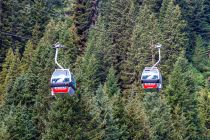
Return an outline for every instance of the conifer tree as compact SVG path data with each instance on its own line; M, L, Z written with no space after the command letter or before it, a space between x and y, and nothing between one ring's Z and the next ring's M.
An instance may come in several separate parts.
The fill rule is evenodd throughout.
M179 106L185 117L187 122L186 129L187 127L186 137L190 137L188 138L193 139L203 138L203 128L202 128L198 114L198 100L196 94L196 90L195 81L191 76L191 69L192 69L186 59L182 57L180 57L174 66L174 70L170 76L169 82L169 86L167 89L167 95L168 101L172 109L171 111L173 116L174 112L175 106Z
M209 65L210 63L208 56L208 51L209 47L208 44L206 44L204 40L201 36L197 36L196 38L196 42L195 46L196 45L194 50L194 54L192 56L192 60L195 67L201 72L202 72L206 79L207 77L208 79L208 75L209 77L210 75L209 71L210 69Z
M95 26L96 27L91 29L89 36L88 45L90 45L94 47L94 49L93 53L95 54L99 64L100 64L99 66L100 76L100 80L102 83L105 82L106 78L106 76L110 67L111 67L110 62L107 61L107 58L111 57L108 49L111 44L111 38L110 40L108 32L106 32L105 22L103 18L104 18L101 13L98 18L98 20Z
M168 107L167 102L164 98L164 97L161 98L158 94L152 95L153 93L146 95L146 97L144 99L144 104L146 112L148 117L151 130L151 138L154 139L163 139L161 140L167 139L171 139L171 132L172 132L171 128L172 124L170 110L169 105Z
M108 93L106 93L106 88L101 85L99 85L99 87L96 92L96 96L93 97L91 101L92 105L91 104L90 114L92 115L92 119L90 122L89 127L91 128L89 134L90 139L126 139L128 134L126 132L126 127L124 126L122 127L119 120L118 119L120 118L115 118L114 113L115 112L113 109L113 97L109 97Z
M115 76L116 71L115 71L113 67L112 66L109 70L109 72L107 76L107 79L104 86L105 93L109 95L109 97L116 95L119 95L120 94L120 90L118 86L116 77Z
M159 16L159 20L160 24L164 24L163 21L164 18L167 10L168 5L170 1L168 0L163 0L161 6Z
M149 119L146 113L146 111L144 105L143 105L141 96L140 96L137 94L136 96L132 96L129 98L128 99L125 106L125 119L127 126L127 130L129 134L129 139L143 139L148 140L152 138L151 135L152 132L149 125Z
M97 19L98 10L98 6L99 0L86 0L88 1L82 0L75 0L74 5L74 12L73 16L75 29L74 29L77 36L76 43L79 49L80 54L83 53L86 47L86 45L88 34L90 27L94 25Z
M81 85L82 93L87 94L87 93L92 94L95 92L99 83L99 63L97 58L96 57L97 52L94 51L94 46L93 44L89 44L84 53L84 56L82 57L78 57L78 59L76 63L77 66L76 71L76 75L80 85Z
M120 78L121 74L120 72L123 68L122 65L127 56L126 55L127 50L130 45L130 41L132 30L134 25L130 19L131 18L132 19L131 13L133 12L132 1L125 0L123 1L113 0L115 1L110 1L110 3L111 7L107 7L109 8L104 10L106 10L110 9L110 11L107 11L108 15L105 15L107 20L105 21L109 23L104 23L107 34L108 32L108 36L110 39L110 46L106 48L106 52L108 55L108 57L104 59L109 63L110 67L112 64L116 70L117 74ZM119 80L121 87L121 77Z
M155 61L155 50L154 45L159 42L160 38L160 33L158 28L157 19L148 7L147 5L144 5L140 12L136 22L136 27L135 25L132 37L132 43L130 48L128 50L126 63L125 61L124 65L124 69L122 73L123 87L125 90L133 88L132 85L133 84L137 81L139 81L140 72L142 71L145 66L149 66L153 64Z
M10 87L12 87L12 83L13 84L16 77L20 72L19 66L20 62L19 56L19 52L17 49L15 53L13 53L12 49L9 49L5 62L4 66L3 64L3 69L0 76L2 81L0 81L2 83L0 87L1 91L0 91L1 93L0 94L2 99L3 99L5 95L6 97L7 89Z
M188 139L187 132L187 128L186 128L188 121L185 117L182 111L179 106L177 106L174 108L174 112L173 110L174 114L172 116L172 130L170 136L171 134L171 139L178 140Z
M199 92L198 98L199 114L199 119L200 117L202 127L205 128L205 132L204 135L206 135L206 138L209 136L208 133L210 118L209 111L210 113L210 92L209 94L208 89L201 89Z
M115 139L119 138L122 139L126 139L130 136L129 135L127 131L127 126L126 121L124 115L125 111L123 100L121 95L120 94L120 89L118 86L117 81L118 81L116 76L115 74L116 72L113 67L111 67L107 76L107 79L104 85L103 90L103 91L106 97L107 95L111 101L111 103L109 103L112 109L112 111L111 112L107 112L107 114L111 114L111 115L106 117L108 117L107 123L108 123L108 128L106 128L109 133L111 132L109 131L114 131L117 133L115 137L115 133L110 135L105 138L108 139ZM109 123L113 123L115 125L111 126L110 125L112 124L109 124ZM110 129L115 129L113 130L108 130ZM110 127L112 128L109 128Z
M23 56L21 60L21 65L20 66L21 72L26 72L28 69L31 62L31 58L32 60L34 53L34 48L35 50L34 45L31 41L28 41L24 52Z
M78 99L76 98L78 97L66 96L63 98L56 98L58 99L51 103L50 111L48 113L48 120L45 125L46 125L45 133L44 134L42 138L45 139L87 139L84 129L85 128L85 124L84 124L86 120L83 120L85 117L84 111L83 113Z
M147 5L150 10L155 13L158 13L160 9L162 1L163 0L145 0L147 1L143 1L143 5Z
M32 110L29 109L25 106L12 106L11 104L10 111L5 117L6 117L5 121L6 125L8 128L9 135L9 139L13 140L18 139L27 139L25 140L36 139L37 137L37 130L35 126L35 122L32 119Z
M168 78L168 74L170 73L172 68L171 66L175 61L176 63L177 57L183 49L185 49L187 41L186 34L182 31L184 30L186 26L186 22L182 19L180 7L177 5L175 5L173 0L170 0L170 1L166 9L164 17L161 26L160 24L162 37L161 42L164 47L161 49L162 53L162 58L161 60L162 62L160 66L162 70L162 73L166 79Z
M0 74L0 78L1 82L0 80L1 86L0 84L0 89L1 95L0 93L1 97L1 102L2 104L3 96L5 96L5 89L6 83L5 85L6 80L5 80L7 76L10 66L10 65L12 62L14 58L14 54L12 49L9 49L7 53L7 58L6 56L5 61L2 67L2 70Z

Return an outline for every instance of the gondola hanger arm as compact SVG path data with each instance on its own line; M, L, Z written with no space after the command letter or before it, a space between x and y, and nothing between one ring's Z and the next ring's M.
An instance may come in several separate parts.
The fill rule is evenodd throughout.
M60 69L64 69L58 62L57 60L59 48L64 48L63 44L62 46L58 41L57 43L53 45L54 46L52 47L56 49L55 58L55 62L58 66Z
M160 49L162 46L162 45L158 43L158 44L155 45L155 48L158 48L159 55L159 59L158 60L151 68L151 70L157 65L159 64L161 60L161 56Z

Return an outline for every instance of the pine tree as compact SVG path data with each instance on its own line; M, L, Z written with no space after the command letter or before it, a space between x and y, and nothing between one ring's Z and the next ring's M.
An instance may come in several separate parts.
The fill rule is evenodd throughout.
M5 89L6 83L5 85L6 80L5 80L7 76L7 72L9 71L10 65L11 64L13 59L14 59L14 54L12 49L9 49L7 53L7 58L6 56L5 61L2 67L2 70L0 74L0 78L1 82L0 80L1 86L0 84L0 89L1 95L0 93L1 97L1 105L3 101L3 97L5 96Z
M155 13L158 13L160 10L161 5L162 1L163 0L145 0L147 1L143 1L143 5L147 5L150 10Z
M4 125L6 124L2 121L1 120L0 129L0 139L3 140L8 140L10 138L10 134L9 134L7 125Z
M112 109L112 111L106 113L109 114L107 122L108 124L108 128L105 129L110 133L112 131L115 131L114 135L113 132L112 133L112 134L108 136L107 135L105 139L115 139L119 138L122 139L126 139L130 136L129 135L127 131L127 127L124 115L125 111L123 104L122 97L120 94L120 89L118 86L117 81L118 81L115 74L116 72L113 67L111 67L107 76L107 79L104 85L103 90L104 94L110 98L111 102L111 104L109 103L111 105ZM114 124L113 126L109 126L112 124ZM110 127L112 128L109 128ZM110 129L112 130L109 130ZM115 134L116 133L118 134Z
M81 85L82 93L89 94L93 94L96 90L99 83L99 67L100 65L97 58L96 59L97 50L95 53L94 49L94 45L90 43L86 49L83 57L78 57L76 64L77 65L76 72L77 79L79 84Z
M91 117L91 119L88 124L88 127L90 131L87 134L89 139L93 139L93 140L97 139L101 139L103 138L105 134L104 129L104 120L105 110L107 109L106 104L106 103L108 100L108 96L104 96L103 87L104 86L100 84L97 90L96 91L96 96L93 96L90 101L89 109L88 109L90 113Z
M173 110L174 114L172 116L172 126L171 139L178 140L188 139L187 133L187 129L186 127L188 122L179 106L177 106L174 108L174 112Z
M42 138L45 139L87 139L84 129L86 120L83 120L84 117L85 119L85 115L80 105L81 105L77 97L67 96L64 97L66 98L59 98L51 104L50 110L48 113L48 119L47 119L45 132Z
M184 115L185 119L186 117L187 124L185 127L187 128L186 133L186 138L189 137L189 139L194 139L203 138L202 131L203 131L198 114L198 101L196 95L196 86L195 81L191 76L191 68L188 62L185 58L181 57L180 57L174 66L174 70L170 76L169 83L167 90L168 101L172 109L172 114L174 114L174 110L176 106L179 106Z
M138 93L136 96L132 96L129 98L128 99L125 106L125 114L124 114L126 121L125 119L127 126L127 130L129 134L129 139L143 139L147 140L151 139L151 130L149 124L149 119L146 113L146 111L142 102L142 100L141 95L140 97Z
M202 38L201 36L197 36L196 39L196 45L194 50L194 54L192 56L192 60L194 65L198 70L202 72L206 79L207 78L208 78L209 75L210 77L209 69L210 71L209 63L210 65L210 62L208 58L208 51L209 47Z
M0 81L1 83L0 90L1 88L0 94L2 99L1 103L5 102L3 101L4 95L5 97L7 93L7 89L10 87L12 87L12 85L14 82L15 78L19 75L20 71L19 67L20 61L19 51L17 49L15 53L13 53L12 49L9 49L5 62L5 64L3 64L3 69L0 76L2 81Z
M7 113L5 114L3 120L0 121L3 122L4 122L6 126L7 130L7 132L5 136L3 137L7 137L7 138L12 140L19 139L24 139L28 140L32 139L36 139L37 135L37 131L35 126L35 122L32 119L31 112L33 111L29 109L25 106L20 105L16 106L10 105L9 108L9 112L5 112ZM6 106L5 108L7 108Z
M161 139L159 140L171 139L171 135L172 129L171 130L172 123L170 111L170 108L167 103L163 96L162 99L158 94L154 94L152 93L145 96L143 102L144 100L144 104L145 108L148 118L149 123L151 130L151 139Z
M167 9L168 6L170 1L168 0L163 0L161 6L159 16L159 20L160 24L164 24L163 21L164 18L166 13Z
M163 74L166 80L168 78L168 74L170 73L172 69L171 64L173 64L177 59L177 55L178 57L180 53L186 46L187 41L186 34L182 31L184 30L186 26L186 22L182 19L180 7L177 5L175 5L173 0L171 0L168 5L166 10L165 13L162 24L159 26L161 27L162 37L161 42L164 47L162 48L161 53L162 58L161 60L162 62L160 66L162 71L162 76Z
M180 5L182 12L183 18L186 20L188 25L186 29L186 32L189 38L189 42L187 46L187 50L186 54L188 59L191 60L191 55L192 57L195 48L194 47L196 43L196 39L197 35L201 35L204 40L208 42L209 40L208 34L210 27L209 29L209 24L207 23L209 18L209 9L210 9L208 5L210 4L208 0L199 0L201 1L195 0L190 1L188 0L177 0L179 1L175 1Z
M136 22L136 27L135 25L132 37L132 43L130 48L128 50L126 63L125 61L124 66L124 71L122 72L123 88L123 89L128 90L133 88L133 84L138 82L135 81L139 81L139 74L143 69L144 67L152 65L155 61L155 50L154 45L160 41L160 33L158 27L157 20L153 13L152 13L150 9L149 10L146 4L141 10Z
M107 76L107 79L104 86L105 93L109 95L109 97L116 95L119 95L120 94L120 90L118 86L116 77L115 76L116 71L115 71L113 67L112 66L109 70L109 72Z
M209 135L208 132L209 130L209 125L210 119L209 121L210 117L209 115L210 109L210 102L209 93L207 89L203 89L199 91L198 99L199 113L199 117L201 121L201 124L203 128L208 129L208 130L204 130L206 131L204 135L206 135L206 139Z
M122 67L123 61L127 58L126 53L130 44L131 35L133 27L133 22L135 21L129 20L134 18L131 16L133 12L133 5L132 1L123 0L117 1L119 0L113 0L115 1L110 1L110 3L111 7L105 7L105 11L109 9L111 11L107 11L108 15L104 15L106 20L106 23L104 23L107 34L108 32L109 42L110 46L106 48L107 57L105 59L106 62L108 62L109 66L113 65L116 70L117 73L116 73L119 77L120 87L122 81L120 77L121 77L121 73L119 72L124 68Z
M86 45L88 34L90 27L94 25L96 21L97 17L98 10L98 6L99 0L86 0L88 1L82 0L75 0L74 5L74 13L73 17L75 29L75 32L77 35L76 43L78 47L80 52L79 54L83 53L86 47Z
M26 72L28 69L34 54L34 48L35 50L34 44L30 41L29 40L25 49L24 54L21 60L21 65L20 66L21 72Z

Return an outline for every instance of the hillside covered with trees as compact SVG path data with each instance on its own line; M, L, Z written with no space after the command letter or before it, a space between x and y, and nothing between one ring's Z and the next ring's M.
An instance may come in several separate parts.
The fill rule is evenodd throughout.
M0 140L130 140L208 140L210 136L210 9L210 0L9 0L0 2L0 125ZM54 61L55 50L51 47L57 42L63 44L65 48L60 49L58 60L65 68L69 68L76 78L77 84L76 96L71 96L67 94L52 96L50 92L50 79L53 72L57 67ZM157 43L162 44L161 53L161 62L158 66L163 78L163 89L159 92L147 92L142 88L140 77L144 67L152 66L158 60L158 53L155 47Z

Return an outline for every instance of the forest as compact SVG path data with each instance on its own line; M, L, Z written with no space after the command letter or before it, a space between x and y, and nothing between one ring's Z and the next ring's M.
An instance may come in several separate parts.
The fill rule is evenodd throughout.
M4 0L0 0L0 7L0 127L0 140L210 140L210 0L204 0ZM54 62L55 51L52 47L57 41L66 47L59 50L58 61L63 67L70 70L75 76L77 87L75 96L64 94L51 95L50 79L54 70L59 67ZM155 46L158 42L162 45L161 50L161 61L157 66L162 75L163 81L162 88L159 92L155 91L146 91L142 86L140 78L145 67L151 67L158 59L158 52Z

